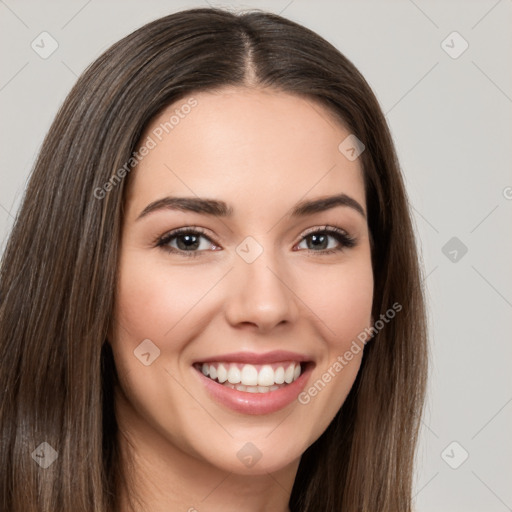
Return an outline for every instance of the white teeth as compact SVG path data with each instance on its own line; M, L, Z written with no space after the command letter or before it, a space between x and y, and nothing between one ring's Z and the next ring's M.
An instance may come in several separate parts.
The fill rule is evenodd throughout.
M227 376L228 377L228 381L233 384L237 384L241 382L241 373L238 367L237 366L232 364L229 369ZM210 367L212 366L211 364Z
M224 365L222 364L220 364L217 369L217 378L220 383L224 383L228 378L228 373Z
M301 367L300 363L293 363L285 364L280 366L267 364L262 366L257 366L249 364L233 363L203 363L200 368L201 372L206 376L233 389L253 393L265 393L279 389L284 385L289 384L298 379L301 374Z
M246 364L242 369L241 374L241 381L244 385L249 386L254 386L258 384L258 371L254 366Z
M285 381L286 383L290 383L293 381L294 373L294 365L292 364L290 365L289 365L285 372Z
M282 384L284 383L285 375L284 368L281 366L277 368L274 373L274 380L275 384ZM299 365L298 365L299 367L301 366Z
M258 386L270 386L274 384L274 371L271 366L268 365L264 365L259 372L257 380Z

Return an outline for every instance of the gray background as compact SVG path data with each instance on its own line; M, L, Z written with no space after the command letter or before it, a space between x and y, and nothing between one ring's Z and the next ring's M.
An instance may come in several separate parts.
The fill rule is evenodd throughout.
M318 32L351 59L373 87L392 130L414 211L416 227L424 262L431 331L431 379L419 453L415 489L417 511L512 511L512 371L512 348L510 330L512 315L512 175L511 171L512 119L512 0L452 1L403 0L391 1L287 1L208 3L235 9L256 7L279 13ZM54 115L82 70L113 42L147 22L183 8L207 6L207 2L121 1L26 1L0 0L0 39L3 50L0 80L1 143L0 238L3 250L33 162ZM44 60L30 45L45 30L59 43L56 51ZM464 47L464 39L470 45L465 52L453 59Z

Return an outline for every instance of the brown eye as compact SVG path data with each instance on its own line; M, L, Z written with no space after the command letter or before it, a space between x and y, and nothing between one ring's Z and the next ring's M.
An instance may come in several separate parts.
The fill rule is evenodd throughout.
M217 247L208 236L196 228L181 228L168 233L160 238L156 245L171 253L177 253L186 256L197 256L203 251L208 250L208 246L212 246ZM202 242L204 240L208 241L208 243Z

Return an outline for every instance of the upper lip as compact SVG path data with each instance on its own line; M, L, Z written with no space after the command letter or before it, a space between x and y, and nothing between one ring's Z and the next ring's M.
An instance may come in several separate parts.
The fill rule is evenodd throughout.
M311 358L302 354L288 351L278 350L264 353L244 352L240 352L225 354L221 354L195 361L197 363L228 362L254 364L268 364L286 361L306 362L311 361Z

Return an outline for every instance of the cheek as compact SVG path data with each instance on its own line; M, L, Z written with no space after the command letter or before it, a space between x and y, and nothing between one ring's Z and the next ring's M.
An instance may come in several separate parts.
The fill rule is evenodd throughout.
M156 263L146 256L138 256L136 252L128 254L121 260L116 311L116 317L121 326L126 328L131 337L139 339L148 338L158 340L167 339L172 336L171 331L184 320L208 289L207 283L201 277L201 272L181 265L175 266L167 266L161 262Z
M374 280L369 252L362 257L353 260L348 264L316 273L315 284L308 295L308 305L319 319L315 324L321 329L320 335L323 341L323 349L310 384L299 397L299 403L305 405L310 414L318 419L315 435L319 435L328 425L340 408L349 392L360 368L364 346L361 340L361 335L371 324Z
M173 369L192 331L189 319L193 317L191 311L208 289L208 285L198 272L179 264L173 268L160 261L155 262L141 251L126 249L120 261L119 274L115 312L117 321L111 344L122 389L129 402L146 421L150 421L155 428L162 430L162 425L173 431L186 415L180 416L172 412L186 410L188 395L183 393L181 387L173 376ZM164 403L168 405L165 411L160 405ZM148 358L144 359L145 353L149 353Z
M370 260L365 258L354 262L349 265L334 267L316 273L314 279L314 285L304 290L304 295L307 299L307 304L320 320L317 324L325 326L324 337L332 349L340 350L363 330L370 325L373 299L373 275Z
M315 441L328 426L344 402L358 374L363 356L364 345L358 338L371 323L371 317L373 297L373 276L370 260L364 259L357 263L318 273L307 302L319 320L315 323L321 330L320 334L323 341L323 350L308 385L298 397L298 401L303 407L304 421L307 425L307 418L316 418L309 436L309 442Z

